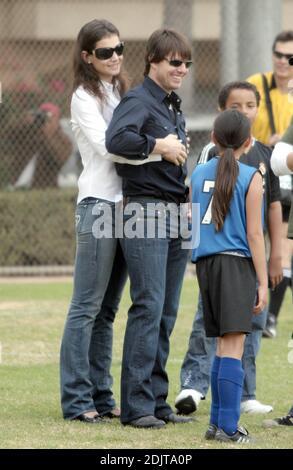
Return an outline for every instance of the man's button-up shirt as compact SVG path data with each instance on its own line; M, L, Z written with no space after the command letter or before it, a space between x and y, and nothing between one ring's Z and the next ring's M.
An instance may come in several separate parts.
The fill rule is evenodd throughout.
M165 160L136 165L131 165L131 160L145 160L154 149L157 138L163 138L170 134L175 134L182 142L186 144L185 121L180 108L181 101L177 94L173 92L169 95L150 78L146 77L143 83L128 92L124 97L114 112L112 120L106 133L106 146L110 152L125 158L125 164L116 164L117 173L123 178L123 195L128 196L150 196L172 201L185 201L187 190L184 181L187 173L185 165L179 167Z

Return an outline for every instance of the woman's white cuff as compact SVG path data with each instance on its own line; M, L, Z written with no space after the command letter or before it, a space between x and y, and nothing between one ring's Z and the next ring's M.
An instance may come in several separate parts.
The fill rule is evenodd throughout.
M284 142L278 142L275 147L272 154L271 159L271 167L276 176L279 176L291 174L292 172L289 168L287 164L287 158L289 153L293 152L293 145L288 144Z

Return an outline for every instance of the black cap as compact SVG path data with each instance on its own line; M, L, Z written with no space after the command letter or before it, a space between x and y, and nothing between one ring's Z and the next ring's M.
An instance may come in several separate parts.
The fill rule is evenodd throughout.
M293 66L293 54L289 59L289 65L292 66Z

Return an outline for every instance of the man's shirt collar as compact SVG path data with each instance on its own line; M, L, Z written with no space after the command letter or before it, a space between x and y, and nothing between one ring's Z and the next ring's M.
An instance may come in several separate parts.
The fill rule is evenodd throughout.
M179 111L180 110L181 100L177 94L173 91L169 94L164 90L155 82L150 78L150 77L146 76L143 84L157 100L157 101L162 102L166 101L167 103L172 104L172 105L175 109Z

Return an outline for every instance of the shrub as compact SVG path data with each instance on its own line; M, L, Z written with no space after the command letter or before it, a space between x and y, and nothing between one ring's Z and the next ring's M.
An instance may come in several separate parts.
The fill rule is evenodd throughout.
M2 216L0 227L0 266L27 266L50 265L72 265L74 261L75 244L74 215L76 200L76 190L48 189L46 190L36 190L6 191L0 192L0 212Z

